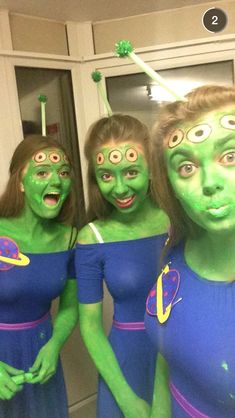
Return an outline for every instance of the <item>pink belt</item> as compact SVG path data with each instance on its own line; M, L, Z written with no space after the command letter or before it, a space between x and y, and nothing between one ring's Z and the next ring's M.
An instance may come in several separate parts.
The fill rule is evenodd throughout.
M212 418L207 415L204 414L198 410L191 404L185 399L185 398L179 391L171 381L170 383L170 390L172 395L177 402L181 407L190 417L195 418Z
M121 322L114 320L113 321L113 326L116 328L124 330L145 330L145 326L144 322Z
M23 330L32 328L38 325L48 319L50 315L48 311L44 316L37 320L29 322L21 323L0 323L0 330L13 330L11 331L18 330Z

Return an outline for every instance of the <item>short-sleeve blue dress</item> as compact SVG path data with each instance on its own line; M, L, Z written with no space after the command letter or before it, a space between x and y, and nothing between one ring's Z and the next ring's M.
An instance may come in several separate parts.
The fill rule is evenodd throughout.
M201 277L189 268L184 259L184 243L170 251L166 270L158 279L158 286L154 285L149 295L146 306L147 311L145 318L146 329L154 347L162 354L168 363L170 372L170 388L172 404L172 418L235 418L235 282L210 280ZM170 316L166 321L161 323L157 317L171 304ZM158 303L162 299L162 306Z
M0 255L8 256L10 264L0 260L0 360L18 369L28 370L32 365L41 347L50 339L52 332L52 326L49 312L52 300L59 296L63 290L67 279L76 277L73 265L74 249L55 253L33 254L16 254L14 248L10 248L13 242L7 237L0 237L1 248ZM68 410L66 393L61 363L59 362L56 374L46 384L24 384L22 391L17 393L11 400L0 400L0 418L68 418ZM18 261L23 260L27 257L30 262L26 265L14 264L14 256Z
M103 282L104 280L113 299L114 309L114 315L112 327L109 336L109 340L122 370L127 381L137 395L151 403L152 399L156 357L155 347L150 343L145 331L144 322L145 304L148 293L156 279L159 268L159 255L167 235L159 235L150 237L126 241L91 244L85 245L77 244L75 260L78 280L78 298L80 303L97 303L103 299ZM105 382L100 377L98 391L97 418L123 418L123 415Z

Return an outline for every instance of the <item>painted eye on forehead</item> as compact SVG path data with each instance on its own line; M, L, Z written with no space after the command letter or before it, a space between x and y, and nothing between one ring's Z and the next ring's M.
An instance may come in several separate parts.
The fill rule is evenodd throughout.
M129 148L126 152L125 154L126 158L129 162L135 162L138 158L138 152L133 148Z
M109 157L108 157L110 162L114 164L118 164L122 159L123 158L122 153L118 150L114 150L109 153Z
M209 124L200 124L202 125L197 125L190 129L187 133L187 139L191 142L195 143L199 143L204 141L210 136L212 129Z
M171 148L173 148L181 143L184 137L184 132L180 129L176 129L171 133L169 138L168 145Z
M52 163L58 163L61 159L61 158L60 154L59 154L55 152L49 154L49 158Z
M235 115L227 115L223 116L220 120L220 123L222 127L232 130L235 130Z
M103 164L105 159L103 153L99 152L96 157L96 161L97 165L99 165Z
M33 160L38 163L42 162L46 160L47 156L44 152L41 151L37 153L33 156Z

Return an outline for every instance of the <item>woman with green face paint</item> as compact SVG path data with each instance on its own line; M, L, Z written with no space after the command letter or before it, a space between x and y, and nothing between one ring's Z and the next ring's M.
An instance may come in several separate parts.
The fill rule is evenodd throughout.
M74 209L71 174L71 164L63 147L52 138L35 135L28 137L21 142L14 152L10 166L10 177L5 191L0 199L0 361L0 418L68 418L66 394L59 354L62 347L77 323L78 315L75 275L73 271L73 246L77 236L76 228L72 227ZM51 301L60 295L59 308L52 327L50 315Z
M100 374L97 408L97 418L145 418L149 417L153 388L156 352L147 341L144 324L145 299L156 278L158 267L158 254L165 241L168 221L164 213L158 207L152 197L150 179L150 147L148 130L141 122L130 116L117 114L110 117L100 118L89 130L85 147L85 153L88 163L88 183L89 205L88 215L91 222L80 231L76 251L76 260L78 283L78 291L81 332L89 352ZM107 339L103 328L102 319L103 281L104 280L113 299L114 309L114 317L111 331Z
M171 224L171 233L164 254L165 265L147 299L145 324L149 335L158 353L155 388L151 418L183 418L187 417L230 418L235 417L235 319L234 315L235 299L235 113L235 87L203 86L191 92L185 102L175 102L164 107L160 116L153 136L155 149L154 154L154 188L161 205L169 216Z

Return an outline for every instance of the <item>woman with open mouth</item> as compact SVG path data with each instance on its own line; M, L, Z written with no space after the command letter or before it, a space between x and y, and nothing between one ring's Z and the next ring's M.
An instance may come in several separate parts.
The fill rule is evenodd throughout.
M88 350L100 374L97 407L97 418L148 418L152 399L156 351L147 341L144 323L145 302L146 297L154 282L158 271L158 259L159 249L164 244L168 222L167 218L154 201L151 192L151 175L149 134L146 126L135 118L127 115L118 114L102 118L93 124L88 133L85 149L88 166L89 223L79 233L76 249L76 260L81 333ZM102 322L103 281L105 282L113 300L114 310L113 324L107 339Z
M158 352L155 393L151 418L200 418L234 418L235 413L235 278L235 86L203 86L194 90L186 96L187 101L178 101L165 106L160 114L153 137L154 145L154 163L155 171L153 177L154 188L160 203L169 216L171 224L170 236L165 250L163 269L147 299L146 328L154 346Z
M68 418L67 400L63 374L59 357L60 350L76 325L78 316L75 273L73 267L74 245L78 231L72 226L74 214L73 192L70 161L64 148L52 138L32 135L23 140L14 151L10 166L10 177L4 193L0 199L0 375L0 418ZM60 296L59 307L52 326L50 314L51 301Z

